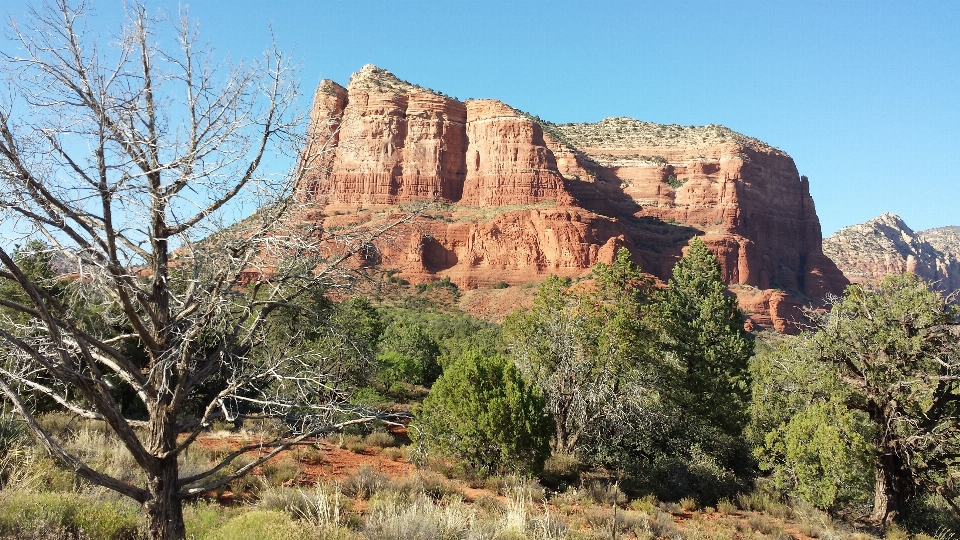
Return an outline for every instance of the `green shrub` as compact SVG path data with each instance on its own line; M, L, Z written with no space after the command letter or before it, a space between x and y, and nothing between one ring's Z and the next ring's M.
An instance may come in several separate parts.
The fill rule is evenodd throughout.
M666 182L669 186L675 189L679 189L681 187L690 179L688 178L679 179L674 175L669 175Z
M437 381L421 406L415 410L416 422L412 432L415 442L422 442L428 450L464 461L476 468L489 471L539 472L549 454L549 440L553 430L553 423L545 413L545 401L539 390L526 385L512 361L500 356L488 356L468 351L449 367Z
M378 375L379 381L387 387L399 382L428 385L433 383L441 372L438 360L440 353L439 345L419 324L396 321L387 327L382 336L379 345L380 353L377 358L382 367Z
M423 380L423 375L422 365L418 363L416 358L404 355L396 351L387 351L378 355L377 359L381 366L377 376L378 381L386 387L390 389L402 382L415 383Z
M87 538L91 540L132 540L140 537L143 524L140 514L135 508L115 502L98 500L91 497L73 493L33 493L4 491L0 497L0 537L18 537L31 531L40 531Z
M267 510L254 510L244 512L229 520L217 530L205 538L209 540L235 540L239 539L250 540L307 540L310 536L310 528L292 518L284 512Z

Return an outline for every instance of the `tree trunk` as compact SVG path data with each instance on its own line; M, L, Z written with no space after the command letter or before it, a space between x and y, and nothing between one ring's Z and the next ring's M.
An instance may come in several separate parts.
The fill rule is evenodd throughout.
M148 489L154 497L144 504L149 524L149 539L154 540L185 540L185 529L182 506L182 500L177 496L178 488L178 466L175 456L162 461L158 475L151 475L148 481Z
M891 453L878 456L876 463L876 477L873 509L869 520L884 525L891 525L904 509L911 493L911 482L909 470L905 465L900 457Z

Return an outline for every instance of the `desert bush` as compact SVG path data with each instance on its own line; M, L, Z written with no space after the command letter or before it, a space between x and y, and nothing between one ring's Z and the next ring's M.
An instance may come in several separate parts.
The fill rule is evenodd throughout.
M395 437L390 433L383 431L373 431L364 438L364 443L369 447L383 448L394 447L398 445Z
M272 459L262 464L261 468L266 481L275 485L279 485L297 478L300 473L300 468L298 463L290 457L284 455L284 457Z
M579 476L581 464L580 460L574 453L561 453L554 453L545 461L543 470L540 475L541 480L547 485L557 488L575 483L579 480Z
M658 507L660 503L655 495L651 494L647 494L630 502L629 507L634 510L640 512L651 513Z
M284 487L269 488L261 492L256 507L263 510L272 510L285 512L293 518L311 523L318 526L333 526L338 527L346 522L345 517L351 509L351 501L342 492L339 486L322 484L318 483L311 489Z
M243 512L228 520L216 530L210 533L204 540L235 540L241 538L245 540L308 540L311 535L311 527L295 520L286 513L280 511L255 509Z
M628 498L620 488L618 484L598 481L593 481L588 483L584 487L584 491L589 499L598 504L606 506L615 505L620 505L626 502Z
M836 523L827 513L819 509L804 501L799 500L793 508L794 519L797 521L799 530L803 535L824 540L840 540L841 536L837 531Z
M103 500L75 493L36 493L3 491L0 495L0 536L7 538L19 538L30 532L46 532L93 540L135 540L140 538L144 524L141 515L134 506Z
M736 496L736 502L738 507L745 511L753 511L766 513L772 516L780 519L784 519L790 516L791 512L789 507L781 501L777 493L771 490L770 486L766 485L762 485L749 493L741 493Z
M462 497L463 493L462 490L458 484L437 473L424 472L419 475L420 488L423 493L435 500L440 500L455 496Z
M768 516L761 514L751 514L748 518L748 523L753 531L759 532L762 534L778 538L783 536L783 532Z
M682 538L681 532L677 527L671 514L657 511L647 520L647 528L655 538L670 538L668 539Z
M501 501L496 498L486 494L482 494L474 501L474 505L484 513L496 516L502 515L505 511L506 507Z
M545 401L540 392L526 384L512 362L501 356L491 357L468 351L445 371L435 384L421 406L415 409L417 429L412 431L415 442L422 442L428 450L462 460L479 469L493 471L535 472L541 470L549 452L549 440L554 427L544 411Z
M686 511L693 511L698 508L698 504L695 498L689 497L685 497L680 499L679 503L682 509Z
M359 445L363 445L363 437L358 434L352 434L338 433L327 437L326 441L341 449L349 449L352 447L356 447Z
M368 499L386 487L388 478L368 464L364 464L355 472L344 479L342 485L342 491L348 498Z
M706 504L713 504L721 498L728 497L748 488L751 477L749 451L743 442L714 433L718 438L707 437L698 442L687 433L680 432L668 435L669 440L665 441L667 449L655 453L652 461L645 466L633 469L635 477L643 487L654 491L661 499L676 500L685 497L692 497Z
M716 508L719 513L726 514L732 514L736 512L737 506L732 502L728 499L724 498L719 501Z
M665 512L675 515L681 514L683 510L680 504L676 502L662 502L660 508Z
M391 460L396 461L405 456L406 452L402 448L394 447L388 447L383 449L382 454L386 457Z

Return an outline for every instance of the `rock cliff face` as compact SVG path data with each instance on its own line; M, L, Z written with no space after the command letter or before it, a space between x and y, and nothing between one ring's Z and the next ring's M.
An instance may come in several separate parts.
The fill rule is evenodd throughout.
M898 216L886 213L872 220L842 229L822 241L824 251L853 283L878 281L888 274L912 272L933 283L938 290L949 293L960 290L960 227L946 227L915 232Z
M557 125L532 117L495 100L459 101L402 81L375 66L364 66L344 88L327 80L321 84L315 100L311 146L331 148L321 158L302 195L322 208L327 227L368 218L371 212L389 211L393 205L429 200L438 204L412 227L405 242L378 246L382 262L413 282L448 277L463 288L486 286L502 281L514 284L538 281L550 273L581 277L598 261L610 261L618 248L627 247L644 270L664 280L692 237L701 236L718 256L727 280L757 323L787 331L799 314L798 306L841 291L847 280L822 252L820 227L806 179L800 177L791 158L780 150L720 126L688 127L659 125L625 118L609 118L598 123Z

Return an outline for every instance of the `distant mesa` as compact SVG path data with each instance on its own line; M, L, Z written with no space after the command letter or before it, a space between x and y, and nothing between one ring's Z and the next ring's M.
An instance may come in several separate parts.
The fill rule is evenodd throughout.
M434 201L439 205L412 225L404 243L379 246L384 267L399 269L401 277L415 283L448 277L462 289L537 282L549 274L574 277L585 276L597 261L611 261L618 248L626 247L644 271L665 280L690 239L699 235L719 258L726 279L756 324L788 332L801 317L800 305L817 302L828 293L840 293L848 281L821 249L821 231L808 183L785 152L719 125L692 127L656 124L617 116L594 123L553 124L492 99L461 101L399 79L387 71L368 64L352 76L346 88L328 79L319 85L311 115L310 149L325 148L300 196L317 205L329 226L365 219L363 215L417 201Z
M843 228L824 240L823 247L825 254L831 258L850 281L857 283L878 281L888 274L899 274L909 271L932 283L941 292L950 293L960 290L960 226L944 227L915 232L897 215L885 213L878 217L863 223Z

